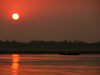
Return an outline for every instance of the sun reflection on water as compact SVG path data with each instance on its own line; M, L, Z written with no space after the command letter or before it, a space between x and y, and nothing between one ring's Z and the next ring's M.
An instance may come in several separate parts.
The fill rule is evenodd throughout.
M11 65L12 71L12 75L18 75L19 65L19 55L17 54L12 54L12 67Z

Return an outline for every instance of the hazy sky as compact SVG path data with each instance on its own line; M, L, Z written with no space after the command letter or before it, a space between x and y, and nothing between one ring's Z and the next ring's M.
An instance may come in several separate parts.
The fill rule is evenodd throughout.
M57 41L70 40L79 40L83 41L92 42L100 41L100 0L0 0L0 40L11 40L22 41L41 40L53 40ZM20 19L17 21L13 21L10 16L14 13L19 13L20 15Z

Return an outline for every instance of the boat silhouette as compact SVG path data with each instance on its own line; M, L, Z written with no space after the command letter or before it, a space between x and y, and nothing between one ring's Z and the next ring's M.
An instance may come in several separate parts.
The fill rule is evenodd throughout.
M60 55L80 55L80 52L78 51L62 51L61 50Z

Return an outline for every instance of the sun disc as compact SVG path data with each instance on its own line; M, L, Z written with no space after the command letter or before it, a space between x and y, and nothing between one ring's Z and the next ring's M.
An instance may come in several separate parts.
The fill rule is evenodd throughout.
M19 18L19 14L18 13L14 13L13 15L12 13L12 19L14 20L18 20Z

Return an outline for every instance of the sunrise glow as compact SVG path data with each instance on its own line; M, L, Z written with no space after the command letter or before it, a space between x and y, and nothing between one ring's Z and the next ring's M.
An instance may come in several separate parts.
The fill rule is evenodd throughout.
M14 20L18 20L19 18L19 14L18 13L14 13L13 15L12 13L12 19Z

